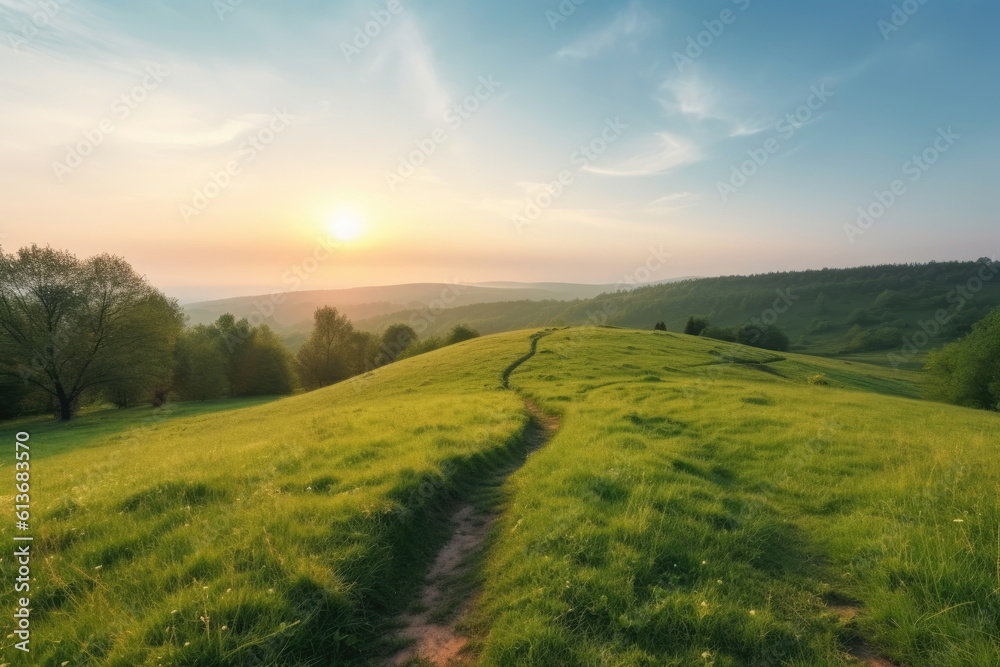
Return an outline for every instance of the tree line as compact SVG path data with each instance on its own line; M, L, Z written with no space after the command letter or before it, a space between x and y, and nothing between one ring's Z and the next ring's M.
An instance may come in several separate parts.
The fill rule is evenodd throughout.
M413 328L402 324L389 326L381 336L359 330L333 306L316 309L312 332L296 354L270 327L226 314L212 324L189 327L178 303L153 287L122 258L105 254L82 260L67 252L33 245L6 255L0 247L0 419L50 411L67 421L85 404L108 402L122 408L144 404L161 405L172 399L200 401L215 398L288 394L325 387L405 358L480 335L464 325L456 325L448 335L420 340Z

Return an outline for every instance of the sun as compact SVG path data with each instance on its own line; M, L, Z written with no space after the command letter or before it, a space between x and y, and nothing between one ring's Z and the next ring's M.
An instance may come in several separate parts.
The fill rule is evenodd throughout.
M344 213L338 216L329 224L327 230L330 236L335 240L344 243L353 241L362 236L365 230L364 224L357 215Z

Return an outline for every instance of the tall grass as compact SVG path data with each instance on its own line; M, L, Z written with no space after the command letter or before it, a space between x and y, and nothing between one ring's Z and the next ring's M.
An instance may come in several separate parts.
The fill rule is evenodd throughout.
M137 419L138 428L63 428L89 434L81 446L42 456L61 435L57 426L37 427L30 443L36 459L32 470L35 549L32 587L33 664L194 665L358 664L380 653L388 619L405 604L442 529L434 520L437 508L464 482L504 462L518 447L525 418L518 398L500 388L501 371L529 347L526 334L463 345L394 366L328 389L251 408L189 418ZM11 558L3 558L4 581L13 581ZM12 457L5 457L0 475L12 477ZM5 590L0 605L13 610L12 591ZM0 538L10 544L10 528L5 524ZM14 498L6 494L0 501L11 507Z
M912 376L864 366L749 350L676 335L593 329L564 331L541 340L539 354L512 374L511 384L563 418L563 429L510 480L508 508L496 529L484 574L485 590L478 618L484 665L849 665L848 648L859 638L900 665L1000 665L1000 517L996 497L1000 476L996 455L999 416L858 390L913 394ZM853 605L860 614L849 622L833 609ZM823 373L830 384L810 384L806 378Z

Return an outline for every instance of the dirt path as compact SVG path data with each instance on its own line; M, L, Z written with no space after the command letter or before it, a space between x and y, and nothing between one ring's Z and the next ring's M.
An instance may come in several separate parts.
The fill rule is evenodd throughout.
M849 645L848 650L849 654L856 660L867 667L896 667L893 663L883 658L860 637L856 637ZM861 611L861 603L844 598L832 601L829 605L830 609L838 616L845 625L851 624Z
M473 504L465 502L457 505L450 517L451 537L438 553L428 572L419 596L418 609L400 618L404 626L398 633L398 637L411 641L411 645L395 654L387 664L399 666L413 664L444 666L472 665L474 658L466 649L469 641L457 628L469 610L476 594L463 586L477 558L482 555L482 546L496 518L495 514L479 510ZM525 456L495 473L483 486L498 486L525 463L528 455L548 442L560 426L560 418L545 415L535 403L525 400L525 406L530 418L524 430ZM509 375L537 352L538 340L546 334L532 335L530 351L505 369L501 377L502 386L509 389Z

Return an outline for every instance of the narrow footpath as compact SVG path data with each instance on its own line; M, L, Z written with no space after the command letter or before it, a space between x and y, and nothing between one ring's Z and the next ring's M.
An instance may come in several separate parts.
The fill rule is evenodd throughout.
M461 502L455 506L449 519L450 537L436 556L428 572L414 611L401 617L402 627L397 636L413 643L389 659L388 665L401 666L411 664L446 666L471 665L474 658L465 651L469 640L458 629L476 597L477 592L468 588L469 574L483 555L483 544L498 515L478 509L472 502ZM532 401L525 400L524 405L529 418L523 432L526 456L497 471L481 484L485 493L498 488L527 461L527 456L550 441L561 424L559 418L544 414ZM500 376L503 388L510 389L510 376L520 366L536 354L539 340L547 333L532 335L530 351L507 367Z

